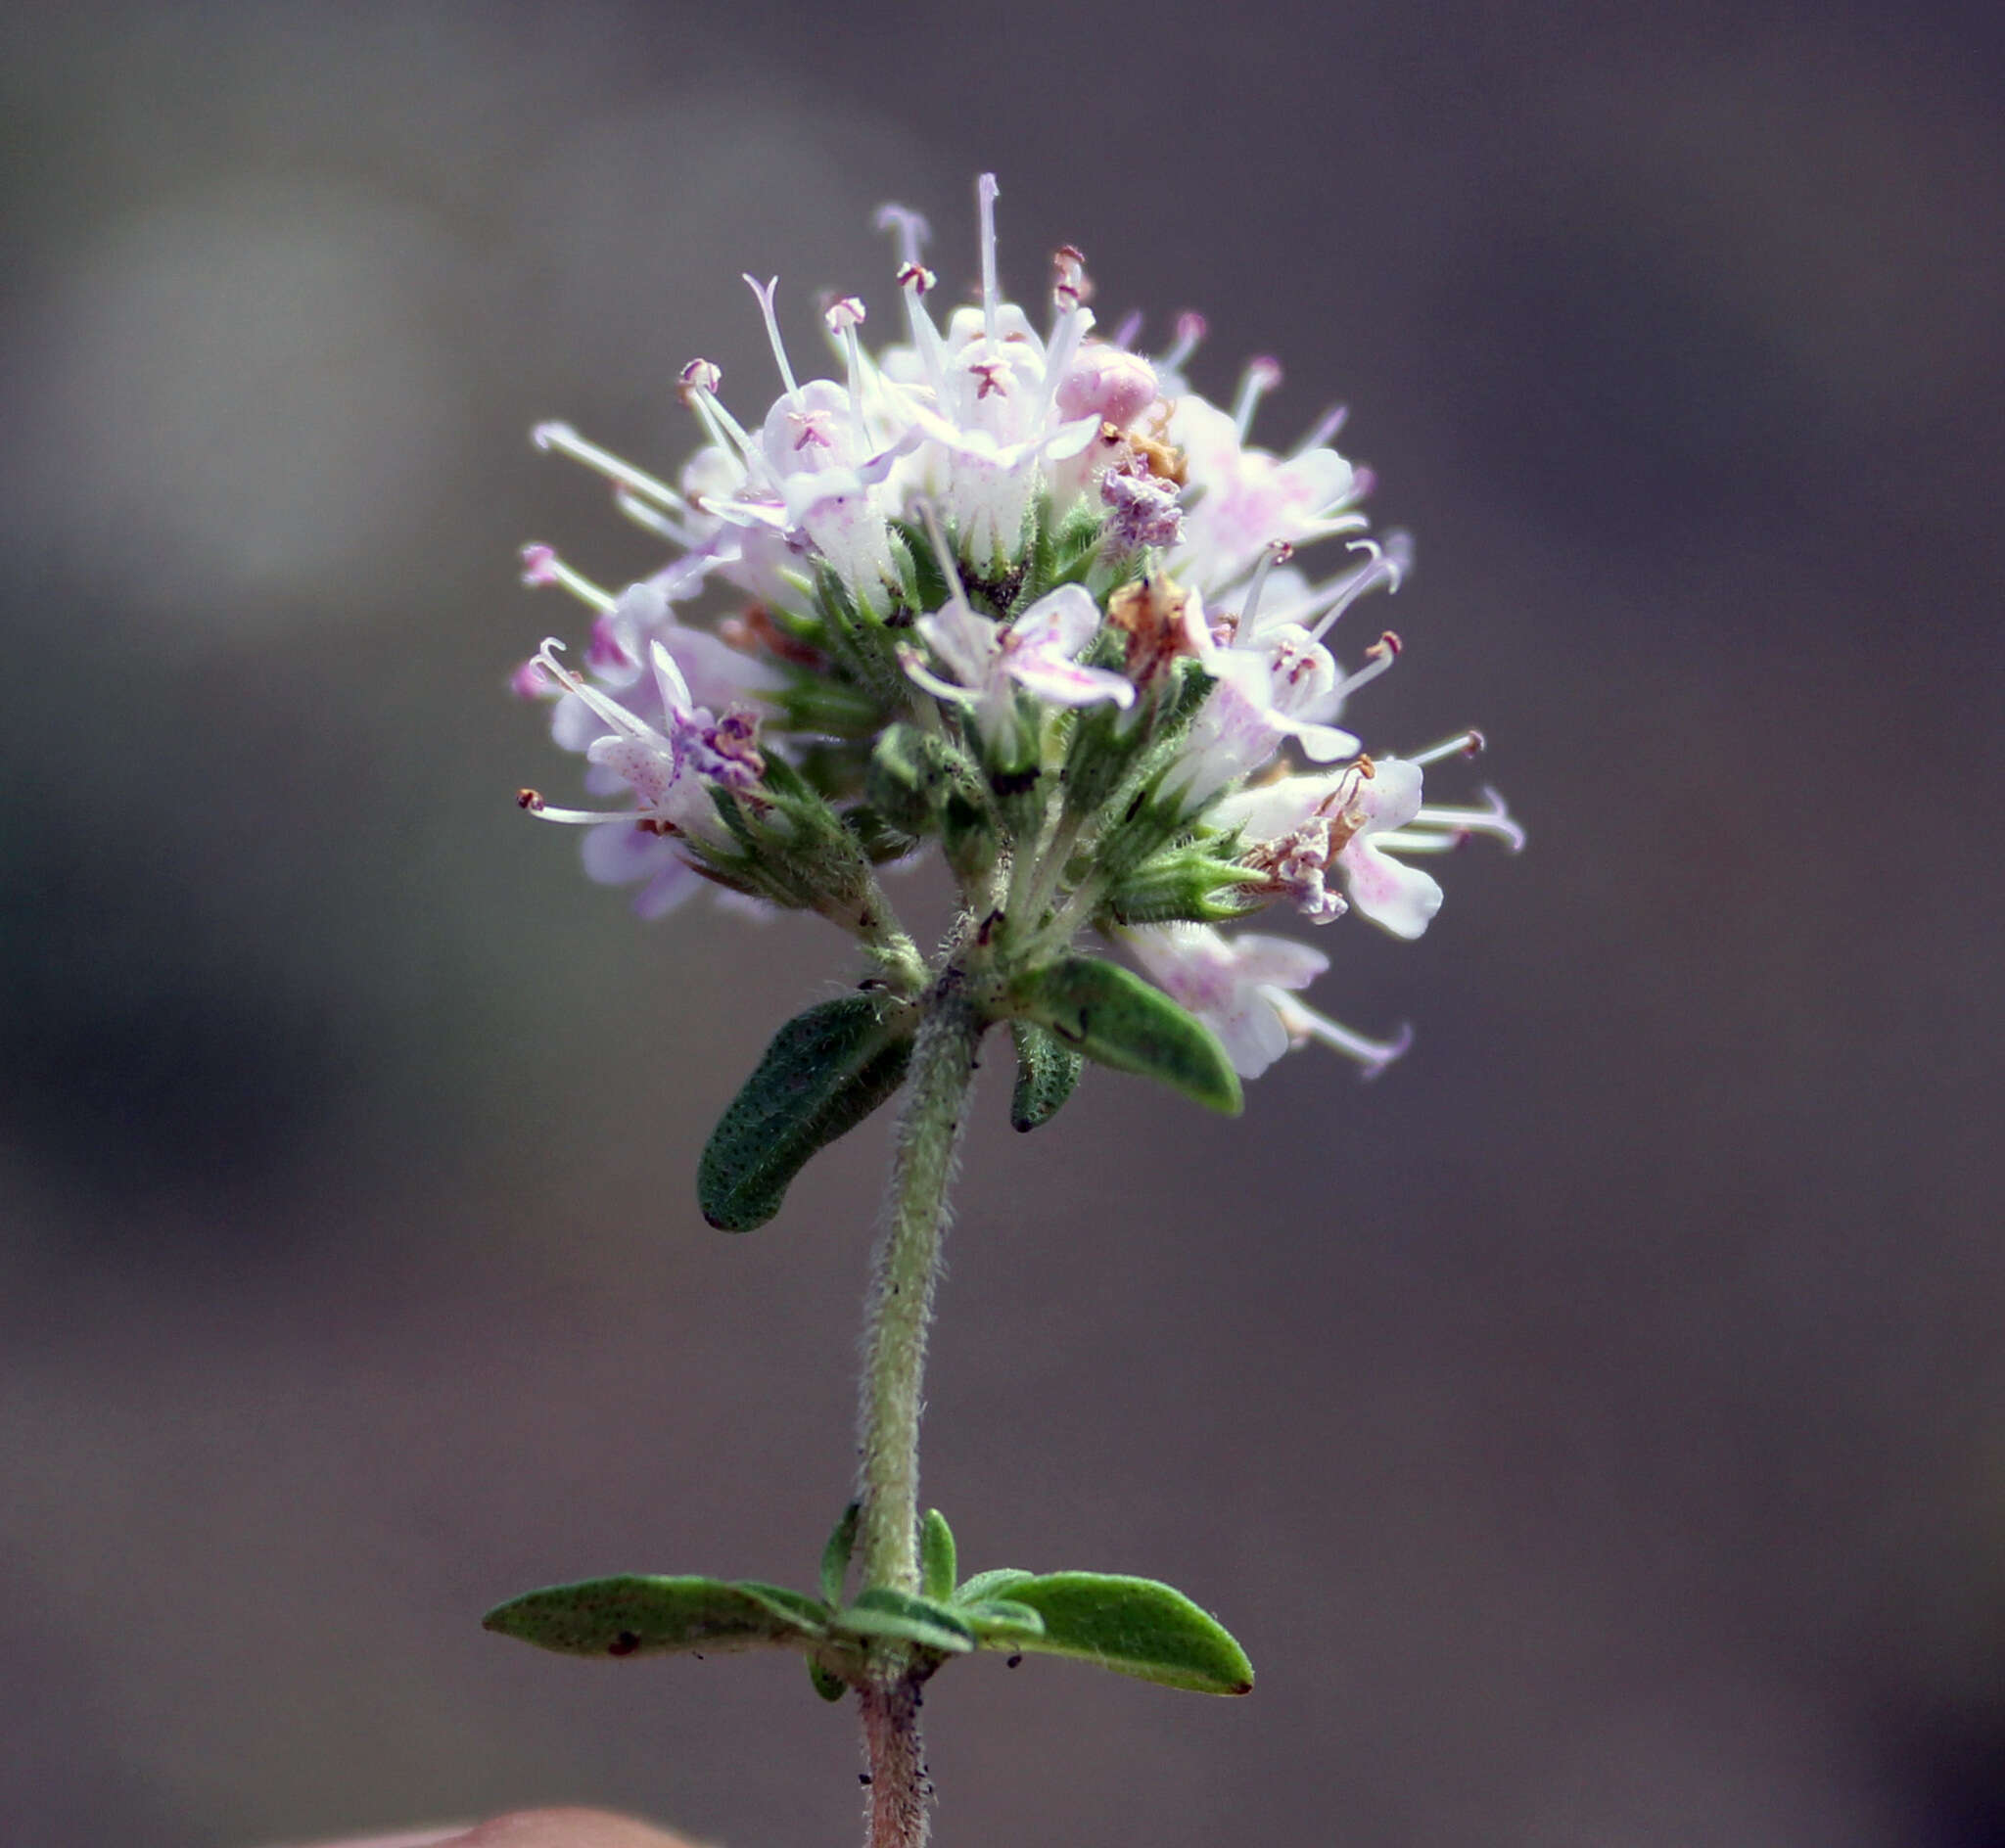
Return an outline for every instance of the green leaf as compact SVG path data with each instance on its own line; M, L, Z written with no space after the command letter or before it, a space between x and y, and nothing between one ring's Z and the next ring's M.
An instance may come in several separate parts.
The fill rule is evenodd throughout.
M1042 1615L1035 1608L1012 1600L997 1598L963 1606L962 1614L975 1632L981 1646L992 1646L992 1640L1011 1641L1044 1636L1045 1627Z
M1021 976L1009 991L1009 1005L1017 1015L1049 1029L1065 1046L1115 1069L1157 1079L1194 1101L1231 1116L1243 1108L1239 1081L1214 1033L1159 990L1121 966L1099 958L1069 956Z
M816 1693L825 1700L832 1702L841 1700L847 1691L848 1683L812 1655L807 1663L809 1677Z
M965 1653L975 1646L975 1633L959 1613L944 1603L879 1586L863 1592L852 1605L835 1615L834 1627L857 1636L904 1640L949 1654Z
M989 1570L973 1575L961 1585L955 1594L956 1604L968 1604L1005 1596L1017 1586L1032 1581L1037 1575L1023 1569L1001 1568Z
M853 1501L847 1506L825 1544L820 1566L820 1583L824 1598L831 1607L840 1605L849 1565L854 1550L861 1514L861 1502Z
M593 1657L708 1650L726 1651L765 1646L802 1646L819 1633L773 1599L771 1588L743 1586L705 1578L629 1575L552 1587L528 1594L498 1606L484 1618L484 1628L558 1652Z
M915 1010L880 995L855 993L816 1004L785 1023L714 1131L698 1167L698 1196L706 1220L721 1230L743 1231L763 1225L778 1211L789 1183L816 1151L854 1128L893 1094L904 1079L916 1019Z
M811 1595L788 1588L750 1581L732 1582L734 1589L760 1600L781 1620L795 1624L805 1636L818 1637L823 1634L825 1622L832 1613L829 1604Z
M928 1510L923 1523L920 1546L922 1587L928 1599L941 1600L951 1599L954 1594L957 1564L956 1541L944 1516L937 1508Z
M1251 1691L1254 1675L1245 1654L1229 1633L1183 1594L1166 1585L1143 1579L1081 1572L1065 1572L1036 1577L1010 1591L1010 1600L1037 1611L1044 1623L1044 1636L985 1639L982 1646L1070 1656L1168 1686L1215 1694L1241 1694Z
M1022 1133L1047 1124L1067 1101L1077 1084L1083 1065L1081 1054L1060 1043L1050 1032L1028 1021L1017 1020L1010 1027L1017 1059L1017 1073L1010 1108L1011 1126Z

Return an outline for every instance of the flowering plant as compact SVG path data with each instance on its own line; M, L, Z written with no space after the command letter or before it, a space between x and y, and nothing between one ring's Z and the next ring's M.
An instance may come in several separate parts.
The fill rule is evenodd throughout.
M581 828L590 877L639 886L638 910L657 917L709 885L734 903L816 911L853 937L868 971L854 990L783 1025L705 1147L697 1190L711 1224L741 1232L769 1221L807 1159L903 1089L905 1097L867 1311L859 1488L826 1546L816 1594L744 1581L632 1575L531 1593L490 1613L489 1627L549 1648L600 1656L766 1646L798 1649L822 1695L859 1697L868 1756L870 1844L902 1848L924 1839L928 1790L916 1725L921 1686L951 1659L980 1649L1070 1655L1180 1688L1242 1694L1253 1672L1232 1636L1181 1593L1146 1578L992 1568L962 1579L946 1520L916 1501L920 1383L951 1175L980 1040L1006 1025L1017 1056L1011 1123L1031 1132L1065 1105L1087 1060L1163 1082L1202 1106L1236 1114L1242 1086L1292 1046L1318 1040L1375 1074L1406 1047L1339 1025L1299 998L1328 959L1298 940L1221 929L1280 901L1324 925L1352 909L1402 939L1422 934L1443 894L1416 860L1479 832L1522 843L1500 800L1441 807L1423 797L1425 771L1481 748L1474 731L1406 756L1369 756L1343 721L1350 699L1400 658L1390 630L1339 665L1331 629L1368 591L1397 589L1410 562L1405 536L1365 537L1368 477L1330 446L1342 417L1332 412L1286 457L1249 444L1255 410L1280 369L1256 359L1227 411L1189 390L1181 371L1204 330L1192 315L1155 359L1133 350L1134 326L1097 338L1081 253L1057 252L1048 333L997 286L993 176L980 180L982 300L934 321L919 218L890 207L906 338L872 354L853 297L825 308L834 377L799 381L777 327L773 283L753 283L783 389L754 430L725 409L717 366L692 360L680 385L708 439L674 487L555 424L536 439L608 478L619 510L677 548L663 570L614 596L539 545L525 552L527 581L563 586L594 612L579 666L551 639L517 672L605 808L564 808L524 789L525 809ZM879 875L937 844L959 892L956 924L930 958L902 927ZM1343 567L1318 583L1292 563L1298 548L1343 540ZM681 616L713 584L728 587L736 612L709 627ZM1088 929L1141 968L1081 949Z

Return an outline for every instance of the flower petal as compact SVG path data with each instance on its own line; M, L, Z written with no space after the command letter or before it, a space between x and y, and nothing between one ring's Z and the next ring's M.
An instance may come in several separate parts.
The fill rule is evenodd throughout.
M1076 707L1111 700L1123 709L1131 705L1137 695L1133 682L1114 670L1081 666L1055 654L1017 656L1005 663L1008 675L1041 699L1059 706Z
M1054 649L1068 657L1077 655L1092 639L1100 624L1100 613L1091 594L1080 583L1067 583L1044 596L1014 623L1009 632L1011 644L1017 650L1043 652Z
M1348 894L1357 910L1394 935L1411 941L1420 937L1442 903L1443 890L1430 875L1379 852L1368 834L1360 834L1346 846L1337 858Z

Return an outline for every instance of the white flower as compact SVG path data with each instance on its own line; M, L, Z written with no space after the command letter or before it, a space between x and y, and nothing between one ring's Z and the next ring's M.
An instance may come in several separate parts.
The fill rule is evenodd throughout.
M1209 925L1178 924L1133 929L1123 939L1150 977L1216 1033L1240 1077L1256 1078L1289 1048L1313 1039L1359 1061L1371 1077L1407 1048L1410 1033L1391 1042L1374 1041L1338 1025L1299 1002L1291 992L1303 989L1328 969L1328 958L1312 947L1288 940L1248 933L1229 937Z
M1011 722L1017 686L1057 707L1079 707L1108 701L1125 708L1135 701L1134 685L1119 672L1080 665L1075 658L1099 630L1100 615L1090 594L1079 584L1067 584L1044 597L1010 624L999 624L974 612L963 596L956 595L938 614L919 619L916 628L957 683L944 682L912 656L906 658L906 670L914 681L939 698L972 707L981 735L993 745Z
M1357 735L1334 724L1350 695L1389 669L1400 653L1400 639L1389 630L1366 651L1368 665L1346 677L1320 638L1357 598L1382 582L1395 590L1411 557L1403 534L1385 549L1371 541L1355 542L1370 553L1366 561L1316 589L1296 571L1275 569L1294 548L1284 543L1268 548L1239 601L1240 612L1196 626L1194 648L1203 667L1219 685L1194 721L1180 758L1178 771L1189 807L1199 808L1220 791L1263 765L1290 738L1312 762L1327 762L1352 758L1362 747Z
M980 182L982 305L955 310L943 339L922 300L934 279L918 260L923 222L913 214L888 207L879 220L901 236L900 284L906 300L911 346L883 355L883 370L911 386L915 423L925 439L900 472L905 488L932 499L955 530L962 554L980 571L1002 570L1018 550L1028 511L1056 467L1081 456L1099 433L1109 410L1124 411L1144 387L1153 400L1153 374L1080 351L1094 319L1083 303L1083 276L1077 252L1061 252L1050 339L1041 340L1021 308L1001 299L997 283L994 204L999 192L993 175L984 174ZM1059 498L1074 499L1087 484L1075 477Z
M1220 828L1241 828L1249 844L1241 858L1271 873L1278 889L1288 892L1311 918L1322 923L1341 913L1342 904L1324 884L1333 866L1357 911L1395 935L1410 940L1420 937L1442 902L1442 889L1428 874L1393 858L1383 848L1421 812L1422 774L1414 762L1390 758L1361 762L1331 774L1291 776L1226 798L1209 817Z
M555 659L562 644L552 639L535 657L536 666L575 699L595 735L584 751L591 765L628 789L636 800L633 808L612 811L554 808L536 791L522 791L521 805L544 819L578 825L640 824L659 835L692 834L715 838L721 831L708 785L743 790L757 784L764 767L756 748L756 721L740 712L720 718L696 705L675 660L659 642L651 644L650 662L665 720L659 729L625 705L572 673Z
M1236 581L1276 543L1299 544L1363 529L1367 518L1352 507L1361 486L1353 466L1333 448L1308 447L1285 459L1244 444L1245 425L1193 393L1180 397L1167 427L1167 439L1183 451L1187 476L1183 543L1168 561L1171 571L1214 589Z

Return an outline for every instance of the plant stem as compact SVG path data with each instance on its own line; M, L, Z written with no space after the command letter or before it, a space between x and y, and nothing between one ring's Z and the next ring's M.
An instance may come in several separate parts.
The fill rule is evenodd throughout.
M917 1447L927 1332L957 1143L984 1021L965 993L962 969L952 961L929 997L916 1040L892 1166L885 1224L874 1256L860 1410L861 1442L859 1552L862 1585L917 1593ZM887 1643L878 1652L871 1683L860 1693L871 1778L869 1848L919 1848L926 1835L926 1781L918 1730L919 1682L905 1644Z

